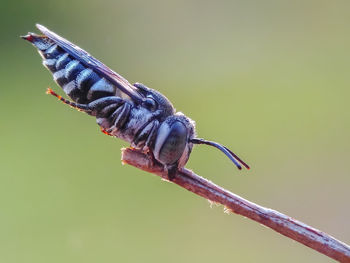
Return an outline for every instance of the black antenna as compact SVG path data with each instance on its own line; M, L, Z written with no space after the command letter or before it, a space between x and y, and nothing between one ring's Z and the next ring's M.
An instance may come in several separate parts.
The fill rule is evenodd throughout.
M212 146L217 148L223 152L237 167L238 169L242 169L241 165L238 163L241 163L245 168L250 169L250 167L235 154L230 150L226 147L218 143L212 141L208 141L200 138L194 138L189 141L195 144L204 144Z

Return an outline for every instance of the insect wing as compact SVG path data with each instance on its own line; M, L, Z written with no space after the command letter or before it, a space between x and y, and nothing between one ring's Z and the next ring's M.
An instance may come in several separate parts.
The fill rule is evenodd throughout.
M56 43L64 50L76 59L99 73L114 84L120 90L130 97L133 101L139 104L143 101L143 96L138 92L136 88L132 85L124 78L109 68L101 62L92 56L84 50L65 39L41 25L37 23L37 27L43 34Z

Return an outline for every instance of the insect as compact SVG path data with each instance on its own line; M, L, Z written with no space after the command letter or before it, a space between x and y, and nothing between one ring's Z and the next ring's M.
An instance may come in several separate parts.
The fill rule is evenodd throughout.
M159 92L140 83L131 84L124 78L109 68L82 49L41 25L37 24L37 28L41 31L42 35L31 33L21 37L34 45L43 59L43 64L53 75L54 80L73 101L65 99L50 89L46 93L55 96L64 103L95 117L99 126L104 133L121 139L128 142L133 147L149 154L153 160L161 164L167 172L169 180L173 180L176 175L177 170L183 168L187 162L194 144L204 144L219 148L240 170L244 166L249 170L249 166L230 150L221 144L195 137L195 125L193 121L180 112L176 112L170 101Z

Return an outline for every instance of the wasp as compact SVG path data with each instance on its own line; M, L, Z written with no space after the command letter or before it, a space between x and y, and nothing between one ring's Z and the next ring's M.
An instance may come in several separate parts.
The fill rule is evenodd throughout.
M177 112L170 101L159 92L140 83L131 84L124 78L93 57L89 53L41 25L37 24L37 28L41 31L42 35L31 33L21 37L35 46L43 60L43 64L53 75L54 80L71 100L65 99L48 88L47 93L55 96L64 103L78 110L95 117L99 126L104 133L121 139L129 143L135 148L149 154L155 162L162 164L170 180L174 179L178 170L184 167L188 160L194 144L204 144L219 148L239 169L243 169L241 165L249 169L248 165L229 149L221 144L196 137L195 128L195 123L181 112Z

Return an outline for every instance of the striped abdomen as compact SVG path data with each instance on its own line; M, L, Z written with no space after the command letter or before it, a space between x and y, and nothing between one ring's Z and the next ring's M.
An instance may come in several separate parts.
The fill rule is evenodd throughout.
M43 59L43 65L49 69L53 73L53 77L57 84L62 87L65 93L73 100L79 103L86 104L99 98L116 95L116 87L104 78L99 76L93 69L87 67L77 60L48 38L40 36L35 36L32 42L38 49Z
M88 64L84 64L58 45L54 41L47 37L29 33L29 35L22 37L30 42L36 47L43 58L43 63L53 74L54 79L57 83L72 100L78 104L66 100L52 91L49 92L54 95L67 104L77 108L93 116L96 116L98 125L102 128L105 133L122 139L132 144L134 148L145 149L149 149L153 147L154 143L161 121L168 116L173 114L174 110L170 102L162 95L140 84L134 87L152 96L153 103L143 105L134 103L128 96L124 94L105 78L95 72L93 68L89 68ZM164 112L152 106L158 107L164 103ZM158 99L157 103L153 97Z

